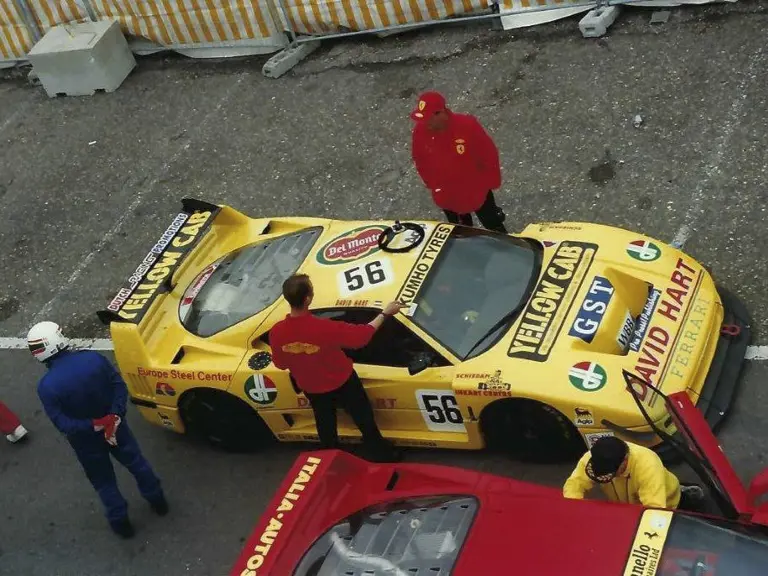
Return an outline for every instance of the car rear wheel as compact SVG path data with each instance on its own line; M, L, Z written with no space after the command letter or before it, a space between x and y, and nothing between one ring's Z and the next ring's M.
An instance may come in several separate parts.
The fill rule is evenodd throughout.
M180 412L188 434L193 437L207 441L216 448L233 452L251 452L259 450L274 441L274 437L258 413L245 403L234 396L217 390L200 389L187 392L180 400Z
M586 452L586 446L581 436L571 422L557 410L547 405L531 400L519 399L498 401L486 408L481 415L481 427L489 449L507 453L515 459L539 463L552 463L574 461Z

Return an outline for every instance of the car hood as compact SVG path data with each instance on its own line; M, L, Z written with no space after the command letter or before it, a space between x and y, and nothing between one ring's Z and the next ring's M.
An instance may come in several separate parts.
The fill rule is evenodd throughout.
M455 575L510 573L519 576L535 576L561 574L617 575L623 574L636 532L641 511L637 507L603 502L566 500L554 491L552 495L536 497L501 494L489 497L483 503L456 565Z
M456 388L481 392L515 395L514 389L539 383L515 381L520 378L542 378L540 398L572 399L574 407L588 403L617 425L630 427L646 425L627 390L622 371L626 370L670 393L686 389L695 395L702 387L723 315L722 305L711 276L699 263L678 250L653 239L611 227L578 223L529 226L522 235L540 242L543 247L542 264L537 283L516 321L492 351L466 362L457 375ZM638 390L652 415L664 411L651 390ZM496 373L486 369L491 362Z
M371 464L342 451L317 451L300 455L271 500L230 572L232 576L291 575L312 544L333 525L372 505L441 495L464 496L476 499L478 506L451 572L454 576L511 573L521 576L549 574L622 574L638 528L642 507L605 502L565 500L559 490L465 469L423 464Z

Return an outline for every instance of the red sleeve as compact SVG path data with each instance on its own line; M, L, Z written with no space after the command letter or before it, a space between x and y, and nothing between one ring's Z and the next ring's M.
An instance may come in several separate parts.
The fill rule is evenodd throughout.
M489 190L494 190L500 188L501 184L501 175L499 153L497 148L493 140L477 119L473 117L471 124L472 139L474 143L473 147L475 151L479 170L483 177L484 186Z
M411 149L412 155L412 159L419 175L427 188L431 190L434 190L440 187L439 181L435 174L431 173L431 167L424 143L424 138L423 131L416 127L412 133L412 145Z
M361 348L369 343L375 332L374 327L368 324L353 324L341 321L337 321L326 319L321 319L320 331L323 336L324 343L346 349L356 349Z

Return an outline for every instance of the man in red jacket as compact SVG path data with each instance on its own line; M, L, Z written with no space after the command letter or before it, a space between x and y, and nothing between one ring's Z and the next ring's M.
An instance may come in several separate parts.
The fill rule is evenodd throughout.
M498 151L492 139L474 116L454 113L448 108L444 97L437 92L427 92L420 95L417 109L410 114L415 123L412 135L412 157L418 172L425 185L431 190L434 201L444 212L450 223L473 226L472 212L476 213L481 224L488 229L506 233L504 212L496 204L493 191L501 186L501 175Z
M369 324L360 325L314 317L308 309L314 297L312 283L306 274L290 276L283 284L283 295L291 306L291 312L272 328L269 338L273 363L277 368L289 370L298 387L304 392L313 410L320 442L324 449L338 448L338 438L336 408L341 407L348 413L362 433L363 441L372 451L375 461L398 460L398 454L393 445L383 438L375 422L372 407L351 360L342 350L364 348L386 319L404 308L403 304L392 302Z

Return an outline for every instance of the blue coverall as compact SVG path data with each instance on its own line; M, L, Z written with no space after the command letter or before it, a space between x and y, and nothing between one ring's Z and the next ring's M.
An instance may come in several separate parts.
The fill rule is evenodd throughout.
M127 518L127 503L120 492L111 459L110 454L133 474L143 497L151 503L164 498L160 481L145 458L125 419L127 396L127 389L124 381L108 359L96 352L86 350L78 351L63 350L46 362L48 370L38 384L38 395L48 416L58 430L66 436L92 485L97 492L106 510L106 516L111 524ZM109 414L116 414L123 420L116 432L117 446L111 446L107 442L102 431L94 431L92 420L103 417Z

